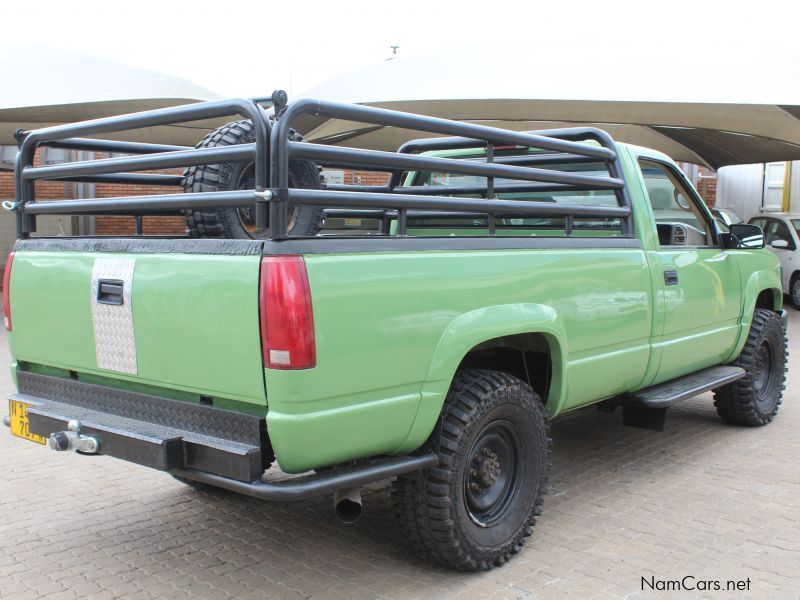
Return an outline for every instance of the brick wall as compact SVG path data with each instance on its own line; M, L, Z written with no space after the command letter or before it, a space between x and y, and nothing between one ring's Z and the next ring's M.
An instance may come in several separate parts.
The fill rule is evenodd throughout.
M95 184L95 198L104 198L143 195L175 193L179 192L180 188L165 186L149 186L106 184ZM144 235L185 235L186 231L185 221L182 216L145 216L143 220L142 228ZM133 235L135 231L135 218L130 216L98 216L95 220L95 235L126 236Z
M698 174L697 191L709 207L714 207L716 202L717 178L715 172L704 167L699 167Z
M146 186L110 184L95 184L94 196L98 198L119 197L149 194L174 193L180 188L161 186ZM143 234L148 235L170 235L181 236L186 234L185 219L180 216L161 217L157 216L148 216L143 218ZM135 218L130 216L97 216L95 220L95 234L109 236L129 236L135 234ZM77 197L77 184L71 183L41 181L36 183L37 198L42 200L73 199ZM348 184L373 185L384 185L388 182L389 174L364 171L344 170L344 181ZM13 172L0 170L0 199L14 199ZM38 152L34 164L42 164L42 159ZM180 173L181 169L161 172Z
M97 198L163 193L175 193L179 188L167 187L124 185L96 184L94 193ZM126 236L135 234L135 222L133 217L121 216L98 216L95 220L96 235ZM183 217L156 217L150 216L143 219L143 232L147 235L185 235L185 223ZM36 182L37 199L68 199L76 197L77 185L72 183L50 182ZM697 188L698 192L708 205L714 207L716 200L716 191L717 181L715 172L700 166ZM388 182L389 174L364 171L343 170L344 184L375 185L384 185ZM14 198L13 172L0 170L0 200ZM35 164L41 164L41 157L37 155ZM181 171L170 171L174 173Z
M143 217L143 232L147 235L185 235L186 230L184 217ZM169 193L175 193L176 188L167 187L123 185L97 184L95 194L98 198L144 194ZM133 217L102 216L96 218L95 225L97 235L109 235L120 236L133 235L135 231L135 222ZM348 184L373 185L384 185L388 183L389 174L364 171L358 171L344 170L344 181Z
M15 196L13 178L13 173L5 170L0 170L0 200L13 199Z
M143 218L142 230L145 235L181 236L187 234L184 217L170 217L147 216ZM112 216L98 216L95 221L95 235L122 236L130 236L135 234L135 221L134 217Z
M386 185L388 182L390 174L386 173L366 171L360 171L344 170L344 184L371 185Z
M95 184L94 194L96 198L102 198L179 193L181 188L170 186L147 186L128 184L101 184ZM169 235L182 236L186 234L185 220L183 216L145 216L142 223L142 231L144 235ZM135 218L131 216L97 216L95 220L95 235L128 236L135 234ZM142 173L182 174L183 168L159 170L142 171ZM95 158L103 158L103 153L96 153Z
M174 193L181 190L173 187L106 184L95 184L95 197L100 198L168 193ZM143 234L148 235L185 235L186 230L183 216L171 217L149 216L143 219ZM100 235L125 236L135 234L135 218L127 216L98 216L95 220L95 234ZM71 199L77 198L78 183L36 181L36 199L46 200ZM0 169L0 200L15 198L13 172ZM42 151L38 151L34 161L35 166L43 163ZM173 174L182 172L179 170L171 170ZM99 153L96 158L102 158Z
M70 198L75 198L76 184L72 183L45 181L39 181L35 183L36 197L46 200ZM15 199L15 194L13 172L13 165L7 163L0 172L0 200ZM38 152L34 158L34 165L38 166L42 165L42 157L41 152Z

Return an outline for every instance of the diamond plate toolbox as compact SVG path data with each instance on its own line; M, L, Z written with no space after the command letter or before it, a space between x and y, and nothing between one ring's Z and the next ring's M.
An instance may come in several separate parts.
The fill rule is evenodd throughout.
M125 258L96 258L93 265L90 297L95 349L98 368L131 374L137 374L136 346L132 310L132 288L135 265L135 259ZM123 283L122 304L116 305L98 302L100 280L115 280Z

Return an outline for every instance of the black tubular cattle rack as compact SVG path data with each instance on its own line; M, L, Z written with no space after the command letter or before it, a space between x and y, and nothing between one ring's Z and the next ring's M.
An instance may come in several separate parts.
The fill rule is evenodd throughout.
M372 107L303 98L287 104L285 92L277 91L272 98L278 117L274 121L256 100L236 99L197 103L44 128L18 134L19 150L15 164L17 235L23 239L36 231L36 215L131 215L137 217L137 233L141 232L141 216L179 214L190 209L254 208L256 228L269 231L269 238L279 240L288 237L289 207L306 205L324 207L327 214L397 219L396 235L405 235L408 216L485 216L492 235L496 216L564 218L568 236L575 217L619 219L623 236L633 235L631 204L614 141L602 130L586 127L561 129L527 133ZM254 189L147 195L84 200L36 201L35 182L45 180L97 183L182 186L181 175L136 172L235 162L254 162ZM95 139L89 136L223 117L247 118L254 123L254 143L203 148ZM337 119L378 127L394 127L443 136L409 142L392 152L293 141L290 128L301 115ZM310 159L323 166L390 173L388 185L330 185L317 189L294 188L290 186L289 165L292 159ZM497 192L589 191L593 190L612 191L617 197L617 207L496 199ZM96 152L124 153L130 155L34 167L35 149L42 146ZM406 173L428 171L475 176L486 182L478 185L402 185ZM588 162L604 163L608 177L549 169L548 165ZM428 156L425 152L460 148L485 149L485 156L467 159ZM497 146L519 149L515 156L495 156Z

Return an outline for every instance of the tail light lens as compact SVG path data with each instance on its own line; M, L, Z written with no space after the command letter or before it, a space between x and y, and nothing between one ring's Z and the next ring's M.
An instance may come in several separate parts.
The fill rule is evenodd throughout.
M6 261L3 279L3 283L2 298L4 315L5 327L8 331L12 331L10 300L10 278L12 265L14 257L14 253L12 250L9 254Z
M260 322L263 357L264 365L269 368L287 370L314 368L316 361L313 316L309 285L305 264L302 256L271 256L262 258L260 277Z

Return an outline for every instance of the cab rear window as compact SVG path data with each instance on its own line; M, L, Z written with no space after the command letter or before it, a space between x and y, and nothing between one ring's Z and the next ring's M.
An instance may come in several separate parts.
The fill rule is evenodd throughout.
M622 236L622 224L620 218L573 217L569 233L569 223L565 217L520 217L512 215L496 215L495 228L499 234L514 235L536 235L559 236L569 235L588 236ZM494 195L501 200L522 200L564 205L583 205L603 207L619 207L616 193L605 190L585 191L498 192ZM445 230L452 229L454 234L479 235L489 230L489 217L483 216L445 217L438 216L408 218L408 229L429 230ZM487 186L487 179L475 176L433 172L424 172L416 175L413 184L426 186ZM592 176L609 177L608 170L602 162L592 163L564 164L549 165L548 169L564 172L573 172ZM510 183L519 183L519 181L499 178L494 181L497 187ZM486 194L457 194L461 197L486 198Z

